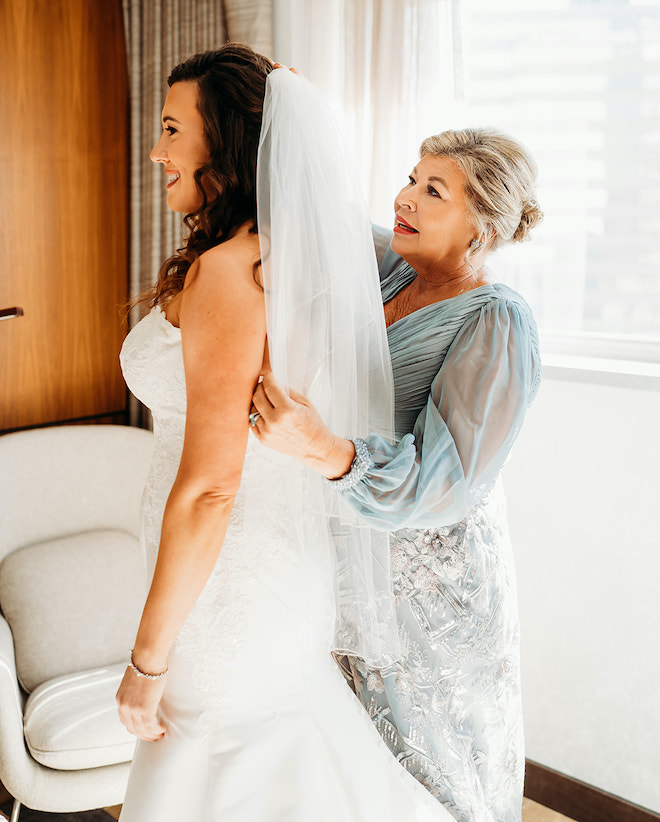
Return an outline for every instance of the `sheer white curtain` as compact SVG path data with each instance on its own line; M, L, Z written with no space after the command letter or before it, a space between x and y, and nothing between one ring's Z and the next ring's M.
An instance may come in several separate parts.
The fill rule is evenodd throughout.
M660 226L657 218L660 191L660 0L446 0L274 0L274 41L276 57L302 70L334 103L353 146L374 221L390 226L392 200L416 159L420 139L444 129L483 125L499 128L528 145L539 165L539 199L547 215L530 243L505 248L491 259L496 276L518 288L532 304L546 340L546 350L652 364L660 361Z
M461 95L459 0L273 0L274 55L279 61L296 67L321 89L331 102L352 146L373 220L387 226L392 225L392 200L417 160L419 144L423 138L447 125L443 112L446 102Z

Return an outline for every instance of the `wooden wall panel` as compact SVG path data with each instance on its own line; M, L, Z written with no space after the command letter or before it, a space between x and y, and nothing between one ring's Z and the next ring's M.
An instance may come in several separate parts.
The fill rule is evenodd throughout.
M3 135L0 141L0 308L18 305L24 309L24 317L0 322L0 430L117 412L126 407L126 394L117 359L124 332L120 308L128 294L128 113L127 78L121 0L0 0L0 110L3 114Z

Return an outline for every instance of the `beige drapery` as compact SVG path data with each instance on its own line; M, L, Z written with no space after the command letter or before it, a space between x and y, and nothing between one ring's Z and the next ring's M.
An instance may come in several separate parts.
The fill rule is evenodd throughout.
M161 133L160 115L167 89L166 78L175 65L194 53L218 47L228 40L247 43L260 52L270 56L272 52L272 0L122 0L126 37L130 93L130 130L131 148L130 171L130 293L133 298L153 284L162 261L182 244L184 231L181 215L170 212L167 207L164 178L149 160L149 152ZM135 403L131 410L131 423L146 424L145 414ZM141 317L141 312L136 308L131 315L132 325Z

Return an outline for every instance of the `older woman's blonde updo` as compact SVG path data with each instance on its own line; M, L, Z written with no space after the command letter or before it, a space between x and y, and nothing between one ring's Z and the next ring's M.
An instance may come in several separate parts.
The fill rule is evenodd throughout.
M420 148L420 155L444 156L453 160L466 176L465 191L469 214L473 221L480 240L485 244L494 233L489 248L494 249L508 242L517 242L527 239L530 231L544 216L537 202L534 187L537 172L536 163L524 147L513 139L492 129L469 129L449 130L425 139Z

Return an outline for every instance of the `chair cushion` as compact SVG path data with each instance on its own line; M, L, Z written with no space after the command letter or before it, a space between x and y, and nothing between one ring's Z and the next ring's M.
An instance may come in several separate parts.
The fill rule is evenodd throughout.
M104 529L119 529L138 536L140 528L140 501L150 461L153 439L151 432L120 425L58 425L50 427L26 430L0 435L0 560L18 548L75 533Z
M78 770L131 761L136 740L119 721L115 696L125 669L125 663L115 665L60 677L43 684L32 693L27 701L24 718L25 739L30 752L36 761L47 767L60 770Z
M134 639L146 593L144 564L138 542L134 536L118 529L87 532L27 546L8 555L0 565L0 604L13 633L18 679L28 693L41 684L58 676L108 665L126 660Z

